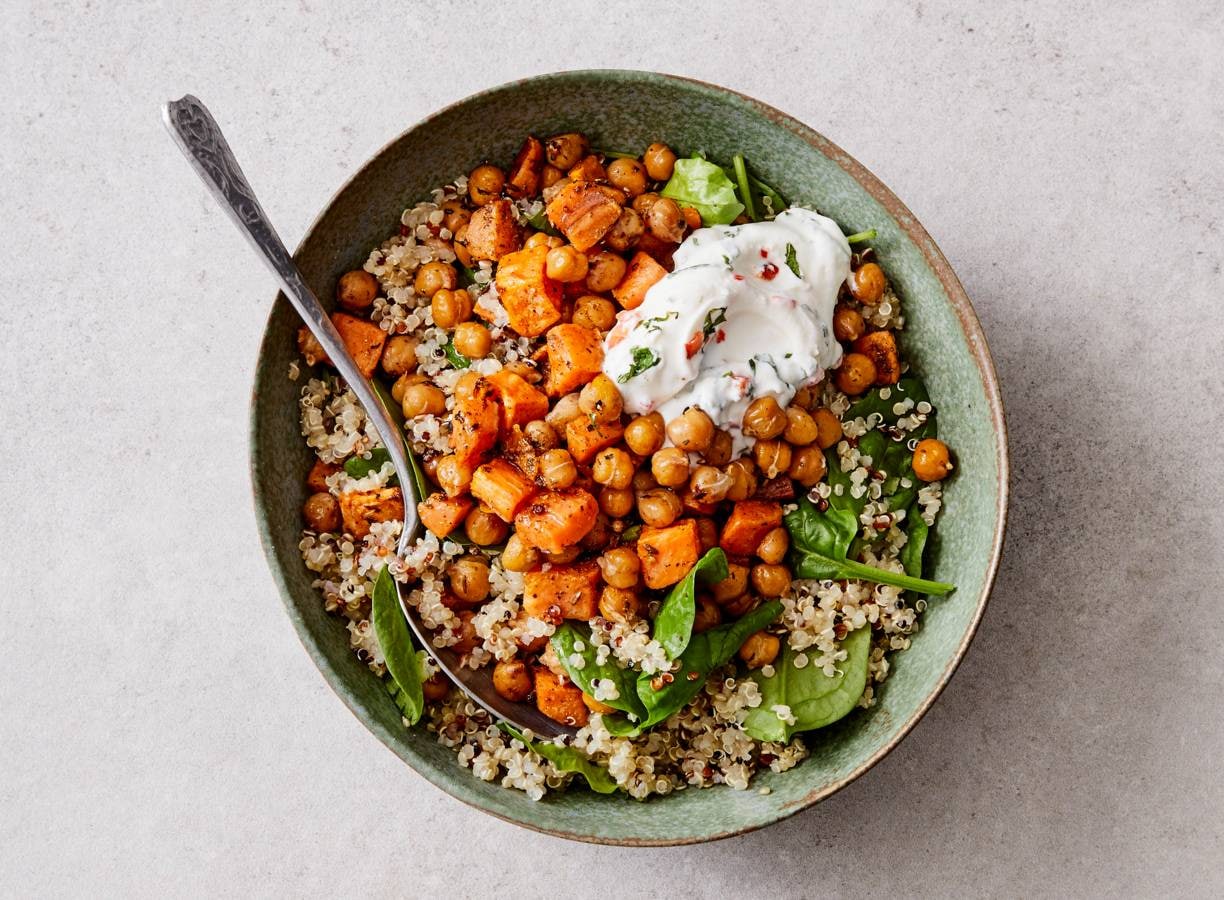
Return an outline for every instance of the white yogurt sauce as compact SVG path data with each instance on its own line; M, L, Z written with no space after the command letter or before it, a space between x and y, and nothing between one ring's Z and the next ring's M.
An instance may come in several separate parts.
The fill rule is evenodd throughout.
M617 383L628 411L639 415L658 410L668 422L691 406L698 406L732 434L737 456L751 444L741 433L742 416L753 399L771 394L785 407L800 386L818 380L841 361L842 350L832 332L832 319L839 288L849 275L851 250L837 223L810 210L790 207L772 221L698 229L675 250L675 270L650 288L638 309L622 312L606 339L603 371Z

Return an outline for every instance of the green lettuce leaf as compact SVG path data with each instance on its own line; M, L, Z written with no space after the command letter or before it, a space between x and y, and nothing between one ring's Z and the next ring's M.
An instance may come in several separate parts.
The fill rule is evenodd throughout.
M686 159L678 159L675 163L673 175L659 194L697 209L704 225L729 224L746 208L737 198L734 184L721 167L698 157Z

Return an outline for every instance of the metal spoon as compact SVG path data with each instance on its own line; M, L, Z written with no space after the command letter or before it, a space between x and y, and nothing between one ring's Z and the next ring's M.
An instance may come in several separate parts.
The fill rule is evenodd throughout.
M399 545L401 554L414 543L420 526L413 489L414 481L402 434L370 382L361 374L328 315L270 223L241 170L214 118L198 99L188 94L179 100L167 102L162 110L165 126L223 208L279 279L285 294L369 415L394 465L404 497L405 519ZM489 668L473 670L462 665L459 656L450 649L433 647L415 609L406 603L402 586L397 582L400 606L419 643L430 653L444 673L477 703L496 716L520 728L547 737L574 733L528 704L508 701L494 690Z

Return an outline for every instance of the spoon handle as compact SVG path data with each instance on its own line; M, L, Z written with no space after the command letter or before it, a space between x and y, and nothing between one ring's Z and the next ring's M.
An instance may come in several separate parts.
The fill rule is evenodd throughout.
M404 446L402 434L368 379L360 372L325 309L309 286L263 210L215 120L201 101L189 94L165 105L163 113L166 126L199 175L228 214L280 281L286 295L370 417L394 465L404 497L405 518L401 546L416 536L419 521L415 498L412 471Z

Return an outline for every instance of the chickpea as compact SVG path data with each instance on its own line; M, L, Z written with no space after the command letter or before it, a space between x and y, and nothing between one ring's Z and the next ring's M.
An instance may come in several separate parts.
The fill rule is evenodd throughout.
M473 304L470 293L464 289L453 290L448 288L443 288L436 291L431 297L431 314L436 325L441 328L452 330L458 325L470 319L473 313Z
M792 460L792 448L783 441L773 440L760 440L754 445L754 458L757 465L767 479L771 479L788 470Z
M447 576L450 589L457 599L465 604L476 605L482 602L488 595L490 590L489 565L485 559L475 556L465 556L452 563L447 570Z
M819 482L826 475L827 465L824 454L815 445L796 449L792 455L792 461L787 470L789 477L809 489Z
M590 694L583 692L581 698L584 704L590 712L602 715L607 715L617 712L616 708L600 701Z
M675 162L677 157L670 147L664 143L654 142L647 149L643 155L643 160L647 173L652 180L659 181L668 181L672 176Z
M539 475L547 487L554 489L562 489L571 486L577 477L577 468L570 453L564 449L557 448L548 450L539 457Z
M843 435L842 425L838 417L830 409L821 407L812 414L818 428L817 445L822 449L827 449L838 443Z
M418 366L416 352L419 341L415 337L408 335L397 335L389 338L386 342L380 362L381 367L388 376L396 378L415 371Z
M683 505L679 496L673 491L667 488L655 488L642 492L638 497L637 502L638 514L644 524L651 527L667 527L679 518L683 510Z
M641 604L637 593L632 590L608 585L602 590L599 600L599 612L602 617L610 621L625 624L632 624L640 618L641 612Z
M610 183L624 191L628 197L633 198L645 192L647 183L647 169L642 163L635 159L625 158L617 158L607 165L607 176Z
M549 250L546 259L546 275L554 280L565 283L581 281L586 278L588 270L588 261L586 256L571 245L566 244Z
M456 614L459 620L458 641L449 648L461 656L471 653L480 643L480 639L476 631L474 624L475 613L471 610L460 610Z
M915 448L913 456L912 467L915 475L924 482L931 482L940 480L950 473L953 467L950 459L949 448L942 441L932 438L928 438L919 442Z
M582 553L582 546L575 544L556 552L544 551L544 556L550 564L559 565L564 565L572 562Z
M757 484L757 478L756 467L750 458L741 458L729 463L725 470L732 481L727 492L726 499L736 502L748 499L756 492Z
M703 452L710 446L715 428L710 416L698 407L689 407L679 416L668 423L667 430L668 437L676 447L687 452Z
M728 563L728 577L710 586L715 601L724 604L742 596L748 590L749 576L749 569L746 565L735 563Z
M860 302L869 305L878 304L882 298L887 285L887 280L880 266L872 261L864 264L852 272L848 280L848 285L852 296Z
M648 468L643 468L636 472L633 479L632 484L635 493L639 494L659 487L658 483Z
M855 341L865 333L865 321L859 312L848 306L838 305L835 309L833 319L833 328L835 337L840 341L849 343Z
M560 429L570 421L582 415L580 406L579 393L574 392L559 399L545 417L545 421L555 428Z
M501 554L502 565L507 571L524 572L532 570L539 564L540 556L539 552L521 539L516 533L511 533Z
M603 423L619 419L623 406L621 394L615 383L606 375L600 374L582 388L579 397L579 406L583 414L588 415L595 423Z
M708 465L701 465L694 470L691 477L689 486L693 499L699 503L716 503L725 499L732 484L732 478L716 467Z
M466 535L473 544L483 547L492 546L504 542L509 532L509 526L496 514L481 505L470 511L465 519L464 526Z
M801 386L796 392L792 401L793 405L798 406L803 409L810 412L818 405L820 398L820 390L818 385L809 383Z
M601 552L612 542L613 536L611 521L606 514L599 512L596 516L595 522L590 531L579 541L579 545L583 550Z
M652 235L662 241L669 243L679 243L683 238L686 225L686 221L678 204L673 199L661 197L650 206L644 215L647 227Z
M761 563L752 567L750 575L751 582L757 593L763 597L772 598L781 596L789 586L791 579L790 571L783 565Z
M781 645L780 639L776 636L760 631L749 636L743 643L738 651L738 655L749 669L759 669L774 662L779 653Z
M598 562L604 581L613 588L628 589L634 587L639 580L641 562L633 548L625 546L608 550L599 558Z
M409 419L422 415L441 415L445 410L445 396L441 390L431 384L421 383L409 386L403 393L402 410L404 417Z
M457 351L470 359L478 359L487 356L491 349L492 341L491 334L486 326L478 322L472 321L460 322L455 328L452 337L452 343Z
M360 269L347 272L338 280L336 292L338 303L347 309L355 311L362 311L368 309L373 303L378 291L378 283L375 277L370 273Z
M622 209L618 219L604 237L605 242L611 249L622 252L627 250L637 245L645 231L645 227L639 214L629 207Z
M589 265L586 281L586 288L594 293L606 293L616 287L623 279L627 266L625 259L618 254L608 251L601 251L588 257Z
M430 480L440 484L439 480L437 476L438 465L442 457L436 453L427 453L420 461L421 467L425 474Z
M695 519L697 525L700 550L702 554L719 545L719 533L717 525L713 519L706 517L699 517Z
M789 548L789 536L787 530L780 526L767 533L756 549L756 554L764 563L775 565L783 561Z
M602 510L609 516L613 518L621 518L628 515L634 508L636 498L633 491L629 488L620 488L604 487L599 494L599 503Z
M524 425L524 435L533 448L539 451L544 451L559 447L560 440L556 430L547 422L543 420L534 420Z
M529 697L533 690L533 679L526 663L520 659L498 661L494 667L492 678L494 688L500 696L513 702L523 702Z
M848 395L855 396L864 392L875 382L877 373L875 366L871 358L863 354L851 352L845 355L835 374L835 382L839 390Z
M604 449L597 454L592 466L592 478L596 483L615 488L628 488L632 483L634 472L634 467L632 459L626 451L615 447Z
M791 406L786 409L787 424L783 436L787 442L797 446L805 446L816 441L819 434L819 428L812 415L800 407L796 406Z
M565 245L564 239L544 232L535 232L525 239L524 245L524 249L532 249L538 247L544 247L551 250Z
M547 163L543 168L541 175L541 188L546 189L551 187L563 178L565 174L562 170L557 167Z
M505 173L498 167L488 164L480 165L470 173L468 180L468 193L471 200L476 206L483 206L495 200L501 193L505 184Z
M456 270L449 263L434 261L425 264L417 270L414 280L414 289L416 294L431 298L441 289L454 290L458 282Z
M456 381L453 389L455 396L461 399L471 399L482 380L480 373L470 369L463 372Z
M473 473L471 466L461 462L454 454L439 458L435 467L434 479L447 495L453 497L465 492L470 486Z
M634 454L641 457L646 457L650 456L660 449L665 437L665 425L662 415L656 411L646 415L635 418L626 426L623 437L625 443Z
M767 440L775 438L783 433L787 425L787 416L773 396L764 396L753 401L748 407L743 417L742 424L744 434L750 437Z
M514 374L522 378L529 383L535 384L542 380L542 374L529 361L519 359L507 363L502 367L506 372Z
M579 297L575 304L571 322L602 332L608 331L615 325L616 317L616 307L612 301L597 295L590 294Z
M756 607L761 602L760 598L751 592L745 592L744 594L723 604L724 609L728 615L734 618L739 618L746 614Z
M687 455L684 451L676 447L668 447L656 451L651 458L651 471L658 483L663 486L675 487L685 484L689 477L689 463Z
M327 492L319 492L311 495L306 501L303 508L303 516L307 526L310 530L321 533L326 532L337 533L342 526L342 518L338 500Z
M699 634L718 626L722 621L722 609L710 599L704 597L698 599L691 632Z
M468 224L464 223L454 234L452 245L458 261L467 268L472 268L473 264L473 259L468 248L467 240Z
M649 210L653 205L661 199L659 194L652 192L647 192L634 197L630 202L631 208L639 214L645 222Z
M567 171L589 153L589 143L585 135L578 133L563 133L549 138L545 143L545 150L548 163L560 170Z
M408 387L414 384L418 384L427 383L428 379L425 376L418 373L408 373L401 376L392 384L391 391L392 398L402 406L403 396Z
M729 432L723 429L716 429L710 444L702 456L707 464L714 466L725 466L730 462L733 449L733 440Z
M463 205L462 201L458 198L452 198L443 202L441 206L444 216L442 227L450 231L454 235L459 229L470 221L471 213Z
M446 698L450 690L450 681L439 673L425 680L422 684L422 688L424 699L429 702L434 703L438 702Z

